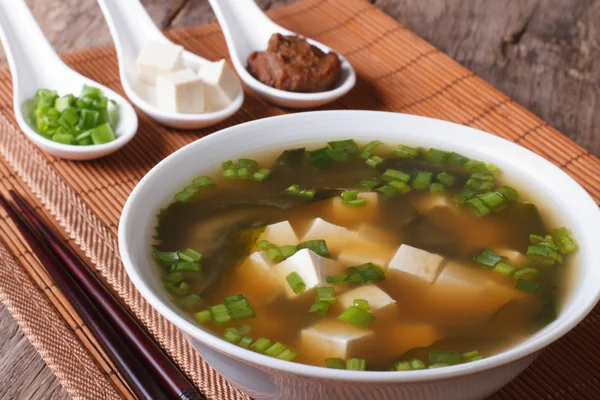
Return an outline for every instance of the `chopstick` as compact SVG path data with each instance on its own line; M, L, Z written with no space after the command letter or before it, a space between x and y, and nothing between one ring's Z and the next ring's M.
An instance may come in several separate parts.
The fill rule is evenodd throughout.
M97 277L77 255L63 243L58 236L36 212L22 196L11 189L10 194L21 209L24 217L32 225L48 246L57 256L79 284L125 340L132 349L134 353L140 356L144 365L166 391L170 398L175 398L183 400L201 400L205 399L172 362L157 344L114 297Z
M0 204L6 211L43 265L71 304L76 310L82 319L137 397L144 400L167 399L165 393L151 377L143 365L107 321L70 275L60 266L60 262L44 244L26 220L20 215L19 211L0 194Z

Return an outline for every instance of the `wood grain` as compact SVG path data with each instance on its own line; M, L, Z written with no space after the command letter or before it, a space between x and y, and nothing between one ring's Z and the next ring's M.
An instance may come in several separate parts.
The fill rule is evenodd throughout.
M600 0L501 0L493 2L486 0L370 0L377 6L417 33L560 130L594 154L600 157L600 107L598 103L600 76L600 66L592 61L600 59ZM64 399L68 396L4 307L0 303L0 399ZM101 46L110 43L110 35L95 0L27 0L37 20L56 50L61 52ZM155 23L163 29L191 26L214 21L214 16L206 0L142 0ZM275 8L294 2L294 0L257 0L263 9ZM0 66L3 62L3 55L0 49Z

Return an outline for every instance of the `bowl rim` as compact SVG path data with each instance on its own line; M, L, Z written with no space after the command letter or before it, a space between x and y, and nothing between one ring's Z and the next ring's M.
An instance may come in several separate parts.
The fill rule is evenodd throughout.
M586 191L575 181L563 171L548 161L527 149L507 140L483 131L447 121L413 115L378 111L338 110L334 111L314 111L276 116L247 122L223 129L180 148L153 167L138 183L130 195L123 209L119 225L118 238L121 257L127 273L137 289L142 295L159 313L189 336L207 346L227 356L246 363L257 364L264 368L320 379L345 381L380 382L398 383L403 382L421 382L448 379L468 374L477 373L500 367L538 352L570 331L592 310L600 298L600 285L587 297L585 303L577 303L576 313L562 314L553 322L553 328L533 340L527 340L502 352L474 363L467 363L444 368L409 371L350 371L333 369L285 361L250 351L226 341L204 330L174 311L172 306L162 301L144 281L137 271L128 248L128 221L138 201L138 194L143 186L148 183L162 166L176 158L187 149L215 141L229 139L237 134L243 134L244 130L251 126L268 125L274 121L291 123L318 118L352 117L364 121L374 118L387 118L410 119L417 123L427 123L449 128L462 130L465 135L471 136L477 141L490 145L507 146L523 154L523 151L530 153L530 160L544 164L556 174L568 185L570 193L584 203L584 209L576 209L578 214L584 214L589 226L593 225L600 235L600 209ZM594 257L594 252L586 248L585 253ZM313 136L307 136L306 143L310 142ZM385 116L390 114L396 117Z

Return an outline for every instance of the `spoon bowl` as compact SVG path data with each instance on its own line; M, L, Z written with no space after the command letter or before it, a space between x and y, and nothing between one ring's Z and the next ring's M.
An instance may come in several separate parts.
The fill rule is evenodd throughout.
M125 145L136 134L138 123L137 116L133 108L122 96L110 89L82 75L68 67L53 50L29 10L24 0L12 0L10 1L0 1L0 39L5 50L13 82L13 106L16 120L20 128L30 141L46 152L57 157L73 160L86 160L98 158L110 154ZM30 99L34 98L37 90L44 88L55 90L61 95L72 93L78 95L84 84L101 89L108 98L115 101L119 108L119 123L115 130L116 139L106 144L82 146L57 143L37 133L27 121L32 109Z
M148 41L154 41L174 44L165 37L155 25L143 6L138 0L97 0L105 17L115 45L119 64L120 78L123 87L130 100L148 116L165 125L181 129L193 129L207 127L218 123L229 117L239 110L244 100L243 90L240 90L236 98L226 108L213 112L191 114L167 112L158 108L156 104L156 89L151 86L144 84L138 79L136 61L139 54ZM202 66L211 62L188 51L183 51L183 58L184 66L197 72Z
M223 31L233 64L242 81L263 98L270 102L283 107L300 109L316 107L334 101L345 94L353 88L356 82L356 75L353 68L346 58L338 54L341 64L341 76L335 87L328 91L312 93L303 93L286 91L274 88L260 82L249 73L246 67L248 57L252 52L266 49L270 37L277 32L283 35L299 35L278 25L269 19L256 4L253 0L238 0L234 2L225 0L209 0ZM308 42L326 53L333 51L328 46L306 37Z

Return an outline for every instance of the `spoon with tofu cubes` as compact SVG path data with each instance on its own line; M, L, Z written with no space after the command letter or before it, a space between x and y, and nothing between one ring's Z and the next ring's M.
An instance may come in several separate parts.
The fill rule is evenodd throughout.
M181 129L193 129L206 127L217 124L237 112L243 103L244 96L240 81L225 60L211 62L185 50L182 46L174 44L161 33L138 0L125 1L115 0L98 0L114 41L119 63L121 83L129 99L148 116L165 125Z

